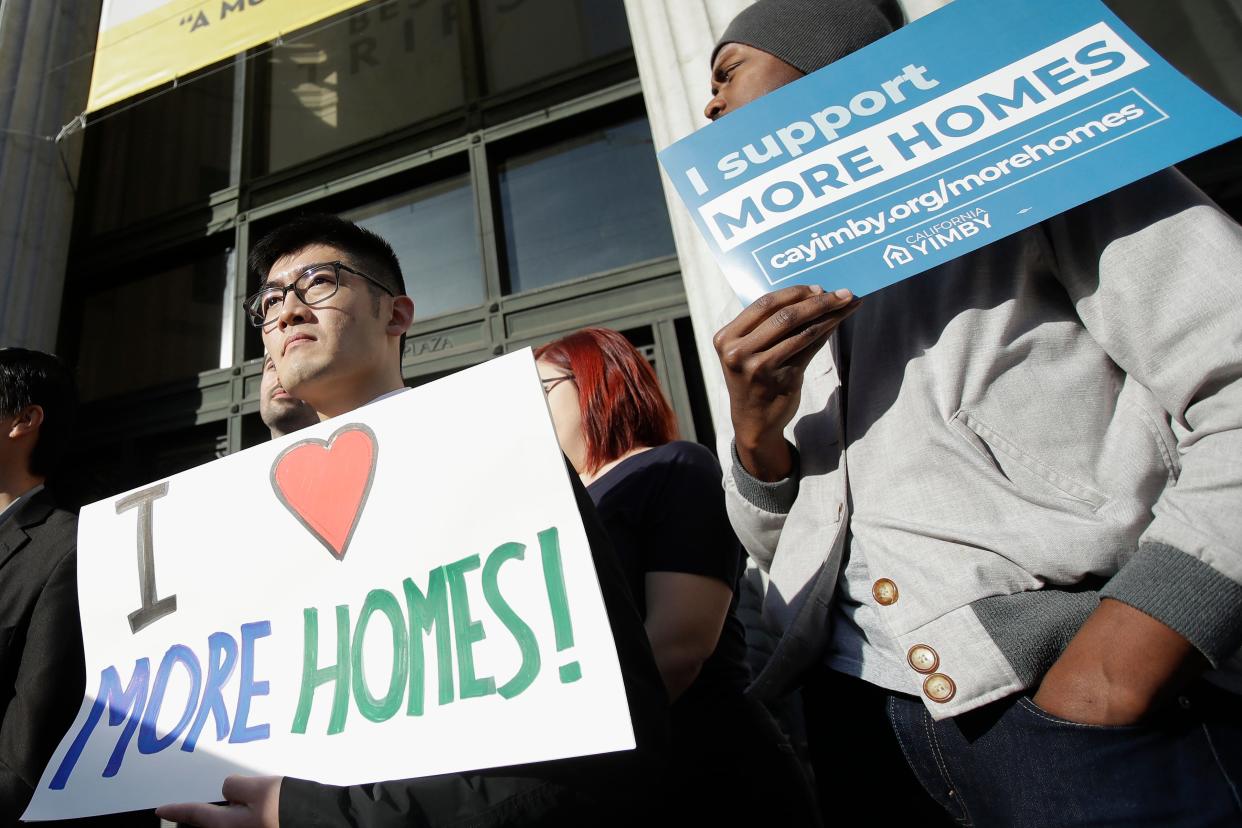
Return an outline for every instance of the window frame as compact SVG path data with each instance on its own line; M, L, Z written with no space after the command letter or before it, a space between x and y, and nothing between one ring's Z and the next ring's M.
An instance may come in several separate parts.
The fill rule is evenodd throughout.
M661 378L674 384L670 392L685 435L695 433L680 367L667 361L695 357L677 352L674 322L689 315L676 254L516 294L503 293L501 236L491 160L501 144L615 111L645 111L632 48L494 96L481 93L483 70L476 37L464 37L461 51L467 89L466 105L455 111L272 173L259 171L265 156L262 132L266 91L260 48L234 57L234 108L229 185L193 204L103 235L89 235L85 211L76 212L59 349L72 357L78 351L80 300L73 298L85 279L105 280L123 268L159 268L209 244L230 247L228 288L232 301L230 365L84 406L78 446L108 445L122 438L113 423L124 422L126 438L188 426L225 421L228 452L242 449L245 417L257 413L262 360L246 352L251 329L239 307L247 292L244 262L256 235L252 226L293 210L324 203L343 204L365 193L397 194L405 184L455 161L467 174L473 190L484 283L484 300L476 306L414 321L401 360L407 383L469 366L590 324L625 326L652 325L664 346ZM460 32L476 30L476 0L459 0Z

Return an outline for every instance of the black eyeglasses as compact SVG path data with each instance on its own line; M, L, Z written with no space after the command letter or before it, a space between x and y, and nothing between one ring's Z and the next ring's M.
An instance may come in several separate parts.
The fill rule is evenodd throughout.
M541 378L545 395L546 395L559 384L566 381L572 381L576 378L570 373L554 377Z
M287 286L268 285L245 300L244 306L252 324L258 328L275 321L288 293L292 291L298 299L306 305L313 306L330 298L337 292L340 282L340 271L344 270L365 279L391 296L395 296L394 292L374 277L356 270L339 261L309 265Z

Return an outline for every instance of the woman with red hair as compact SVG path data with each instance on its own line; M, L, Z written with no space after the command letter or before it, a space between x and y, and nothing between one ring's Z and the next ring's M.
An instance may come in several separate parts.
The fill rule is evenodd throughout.
M559 441L592 498L628 578L672 705L674 763L666 794L678 821L744 825L746 815L764 818L760 824L815 825L818 821L797 759L765 707L743 695L749 681L744 630L736 615L738 581L744 566L743 551L730 526L725 509L721 468L711 452L699 444L677 440L676 420L650 364L620 332L589 327L538 348L535 355Z

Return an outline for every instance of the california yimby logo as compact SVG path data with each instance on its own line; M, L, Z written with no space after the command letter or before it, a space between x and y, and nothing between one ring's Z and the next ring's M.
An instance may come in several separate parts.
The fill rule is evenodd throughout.
M907 248L896 244L889 244L885 249L883 255L883 259L888 267L892 269L902 265L908 264L913 261L913 256Z
M991 220L986 210L978 208L936 222L905 236L902 244L888 244L883 253L883 259L890 270L911 263L915 256L925 256L942 250L957 242L971 238L984 230L991 229Z

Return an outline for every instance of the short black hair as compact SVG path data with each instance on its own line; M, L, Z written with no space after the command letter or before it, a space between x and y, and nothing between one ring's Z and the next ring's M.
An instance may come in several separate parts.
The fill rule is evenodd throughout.
M324 213L315 213L298 216L263 236L251 249L248 259L248 269L256 284L263 284L276 261L316 244L331 246L348 255L355 264L390 289L396 295L405 295L406 289L399 261L391 245L377 234L338 216Z
M66 451L70 440L77 407L77 392L71 369L55 355L23 348L0 348L0 416L10 417L33 405L39 405L43 411L43 419L35 446L29 461L29 473L45 478L54 470Z
M339 216L323 213L310 213L298 216L266 234L252 247L248 259L248 270L255 286L263 284L276 261L316 244L331 246L348 255L361 269L387 287L397 296L406 295L405 283L398 258L390 244L379 235ZM404 356L407 335L403 333L400 338L400 359ZM375 291L375 286L368 282L368 289Z

